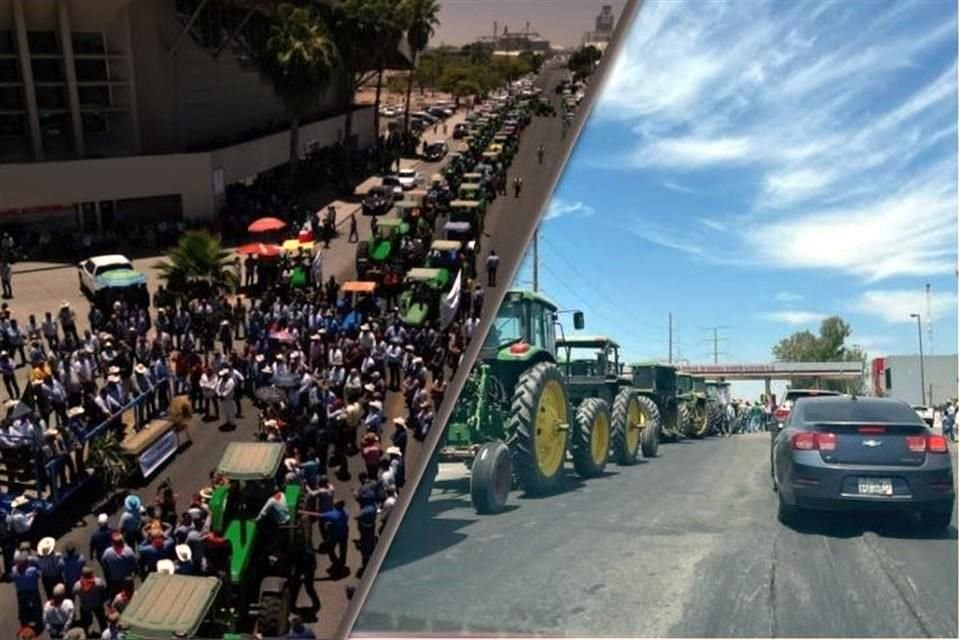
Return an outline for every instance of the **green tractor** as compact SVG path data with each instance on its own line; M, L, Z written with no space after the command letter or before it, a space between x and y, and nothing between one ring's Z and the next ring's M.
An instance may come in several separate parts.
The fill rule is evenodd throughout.
M399 311L403 322L409 326L417 327L425 325L429 320L439 317L440 302L449 291L452 284L451 274L449 270L441 268L421 268L410 269L405 277L404 289L399 298Z
M305 533L300 519L301 485L297 483L285 485L281 491L291 514L289 523L266 532L256 519L261 507L276 490L285 450L283 443L253 442L229 442L216 470L228 483L214 488L209 502L211 529L220 530L231 543L233 551L227 580L233 609L238 612L239 624L242 628L256 627L268 638L286 633L289 615L293 603L288 581L292 567L291 552L302 547Z
M582 402L576 415L572 411L567 379L557 361L557 342L554 331L559 309L550 300L535 292L514 290L508 292L480 352L479 361L470 375L445 432L445 440L435 461L463 461L471 470L471 498L477 513L494 513L503 509L510 489L516 484L525 492L532 495L545 493L555 488L560 480L569 451L576 469L583 477L597 475L607 464L610 442L624 442L628 439L610 434L612 418L605 401L593 397ZM583 315L576 311L573 323L578 330L583 327Z
M709 434L710 422L706 394L706 384L704 379L687 373L677 373L677 396L682 405L686 407L688 420L684 423L684 432L686 436L694 438L702 438Z
M654 418L655 407L650 407L648 402L632 384L630 377L623 375L619 355L619 345L611 339L601 336L574 336L558 340L557 347L560 368L565 372L567 390L572 403L578 407L578 415L583 412L587 414L579 422L590 422L594 413L606 411L612 424L612 457L619 465L635 464L640 449L647 458L656 457L659 443L659 424ZM580 465L591 463L587 457ZM600 447L599 442L590 445Z
M357 244L355 265L359 280L363 280L366 273L372 268L379 268L388 263L397 255L401 238L410 232L410 225L399 217L385 217L377 221L372 238L368 241L362 241Z
M675 441L684 437L688 418L686 406L678 401L677 391L678 377L676 369L673 365L653 362L641 362L630 365L627 373L633 387L640 395L640 400L646 412L657 425L661 440L666 442Z

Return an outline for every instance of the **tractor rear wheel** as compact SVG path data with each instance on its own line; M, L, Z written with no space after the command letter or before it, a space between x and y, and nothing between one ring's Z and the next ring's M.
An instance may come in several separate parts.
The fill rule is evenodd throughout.
M644 421L647 417L640 405L640 397L637 391L631 388L623 388L617 395L614 401L612 415L613 437L613 449L615 460L618 465L624 466L633 464L637 461L641 430L644 426Z
M573 433L571 446L575 470L583 478L596 477L602 474L605 468L609 455L611 436L611 417L607 402L598 398L588 398L579 405L576 418L576 427Z
M280 593L265 593L261 598L259 612L259 632L265 637L278 637L287 633L291 606L289 590L285 589Z
M690 435L695 438L700 439L709 434L710 420L709 411L705 405L697 405L692 412L692 419Z
M646 421L646 425L641 435L641 448L645 458L652 458L657 456L660 438L661 427L659 410L653 400L647 397L640 397L639 402L642 410L647 417Z
M677 411L677 433L680 438L687 437L691 429L692 419L689 407L685 404L679 404Z
M523 491L533 494L545 492L556 485L560 477L567 450L567 434L570 426L568 397L564 385L564 378L554 363L544 362L535 365L521 374L513 395L507 430L509 434L508 445L511 451L513 465Z
M478 514L492 514L502 511L505 507L508 494L512 484L512 474L509 448L501 441L494 441L482 445L473 461L471 468L470 485L472 502Z

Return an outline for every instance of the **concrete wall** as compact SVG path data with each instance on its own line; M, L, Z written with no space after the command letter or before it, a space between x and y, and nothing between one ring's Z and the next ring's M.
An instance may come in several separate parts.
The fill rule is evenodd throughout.
M890 388L885 390L885 395L899 399L912 404L926 404L929 400L930 389L932 384L933 404L939 404L958 396L958 355L924 356L925 399L921 399L921 377L919 357L915 356L887 356L886 362L891 384Z

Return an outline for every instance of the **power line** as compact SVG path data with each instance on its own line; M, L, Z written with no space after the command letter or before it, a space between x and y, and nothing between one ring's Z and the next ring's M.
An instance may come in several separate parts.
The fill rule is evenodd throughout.
M712 333L713 352L713 360L714 364L718 364L721 353L719 349L719 344L721 340L719 333L722 330L730 329L728 326L718 326L714 327L709 327L702 330ZM727 340L724 337L722 340ZM729 355L728 353L723 355Z

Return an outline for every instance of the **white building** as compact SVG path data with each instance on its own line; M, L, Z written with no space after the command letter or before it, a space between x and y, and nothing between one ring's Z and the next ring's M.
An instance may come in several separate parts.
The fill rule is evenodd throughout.
M265 36L264 16L212 0L0 0L0 225L15 223L70 225L79 231L96 233L111 226L115 220L202 219L212 216L222 204L226 186L282 165L290 158L285 108L251 62L248 43ZM322 148L342 139L349 100L342 90L333 87L300 131L302 147ZM372 108L354 111L352 130L363 147L374 139Z

